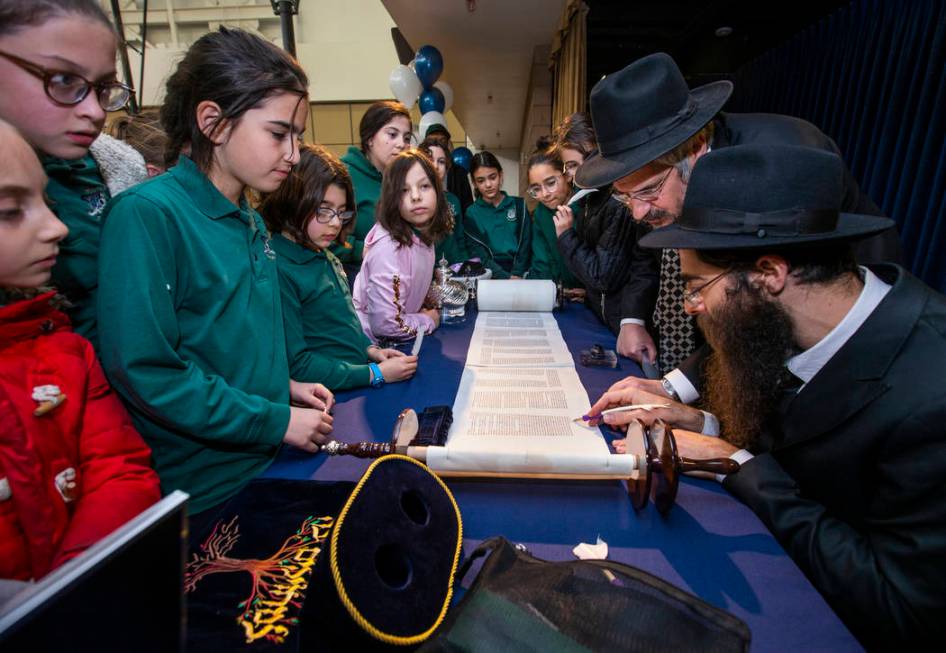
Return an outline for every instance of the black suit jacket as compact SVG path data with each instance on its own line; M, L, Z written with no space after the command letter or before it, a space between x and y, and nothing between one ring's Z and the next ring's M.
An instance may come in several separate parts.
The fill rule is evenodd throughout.
M857 332L798 394L756 448L756 456L723 482L726 488L748 505L764 522L855 635L869 648L903 647L909 642L934 642L946 633L946 314L946 300L896 265L872 268L892 289Z

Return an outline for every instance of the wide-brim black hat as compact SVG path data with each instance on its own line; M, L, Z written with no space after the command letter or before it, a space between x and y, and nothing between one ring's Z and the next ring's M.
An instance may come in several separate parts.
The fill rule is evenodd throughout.
M733 88L729 81L718 81L690 90L678 67L668 54L657 53L635 61L620 71L606 77L595 85L590 96L590 109L598 143L599 152L587 158L579 168L575 178L576 184L583 188L598 188L611 183L637 170L683 143L713 119L731 95Z
M642 247L711 250L755 249L837 243L865 238L895 226L888 218L840 212L844 166L841 158L830 152L800 146L742 145L712 151L699 158L690 178L681 214L674 224L655 230L640 240Z

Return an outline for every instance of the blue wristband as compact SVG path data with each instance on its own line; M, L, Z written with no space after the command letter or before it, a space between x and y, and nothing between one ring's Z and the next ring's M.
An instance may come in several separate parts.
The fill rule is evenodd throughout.
M373 361L368 363L369 368L373 374L373 378L370 383L372 387L378 388L382 386L385 382L384 378L379 365Z

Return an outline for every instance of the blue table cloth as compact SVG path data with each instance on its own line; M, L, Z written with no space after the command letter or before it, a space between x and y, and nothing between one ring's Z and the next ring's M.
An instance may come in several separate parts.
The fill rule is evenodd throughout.
M571 549L580 542L594 543L599 535L609 544L609 559L639 567L695 594L745 621L751 630L753 651L848 651L862 648L756 516L713 481L683 478L675 506L668 516L660 516L652 504L638 514L632 508L623 481L539 481L484 479L447 481L461 509L466 554L483 540L498 534L525 546L536 556L550 560L574 559ZM424 340L418 372L412 380L375 388L337 394L334 438L344 441L389 441L396 417L402 409L454 403L475 319L475 312L461 325L445 325ZM613 383L627 375L642 375L634 362L621 357L618 369L581 367L578 352L597 343L613 350L616 338L582 305L570 305L554 313L592 403ZM266 473L266 477L323 480L358 480L371 461L354 458L307 454L286 447Z

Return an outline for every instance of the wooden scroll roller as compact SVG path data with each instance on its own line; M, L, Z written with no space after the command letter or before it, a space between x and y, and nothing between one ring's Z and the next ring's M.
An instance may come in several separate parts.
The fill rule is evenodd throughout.
M345 443L333 440L322 446L321 450L328 455L349 455L361 458L376 458L395 453L409 456L422 461L426 459L425 451L427 446L443 446L446 442L449 429L452 422L452 410L447 406L433 406L425 409L420 416L412 409L403 409L395 422L391 440L387 442L371 442Z
M635 510L643 510L652 495L656 508L663 514L667 514L673 506L678 491L680 474L691 472L729 475L739 470L739 464L728 458L694 460L679 456L672 429L660 419L647 428L638 420L629 425L627 435L627 452L636 458L634 473L625 479L630 499ZM363 458L375 458L396 453L426 462L428 447L445 446L452 417L448 406L426 408L420 417L411 409L403 409L396 421L391 440L387 442L345 443L334 441L324 444L321 450L330 455L350 455ZM494 475L484 472L482 476Z
M696 460L679 456L673 430L659 418L648 428L638 421L632 422L629 426L627 434L628 453L638 455L639 471L637 478L628 479L627 488L634 510L641 510L646 506L651 495L659 512L666 515L673 506L678 490L680 473L700 472L727 475L737 472L740 467L739 463L728 458L704 459Z

